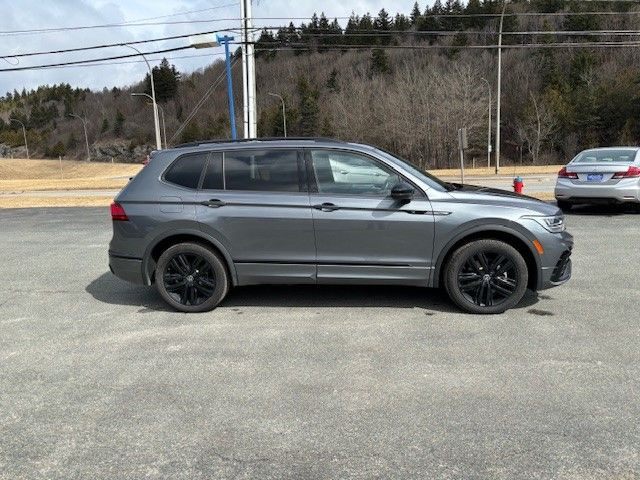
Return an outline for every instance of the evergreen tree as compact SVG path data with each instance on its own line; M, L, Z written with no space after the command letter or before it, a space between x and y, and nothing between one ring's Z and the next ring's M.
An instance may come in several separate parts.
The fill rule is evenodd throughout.
M320 136L325 137L329 138L334 137L335 133L329 116L324 116L323 119L322 125L320 131Z
M64 157L66 153L65 145L61 142L63 141L58 141L51 149L49 152L51 157L56 158L60 157Z
M370 71L372 75L383 74L387 74L391 73L392 69L389 60L388 56L384 49L377 48L372 50L371 58Z
M330 73L327 81L326 86L328 90L335 93L339 90L338 81L337 76L338 78L338 72L336 68L333 68Z
M119 111L121 110L117 110L113 128L113 132L116 137L120 137L123 133L123 128L125 119L124 115Z
M311 85L307 77L303 75L298 79L297 90L299 97L299 131L302 136L313 136L317 134L318 130L318 123L319 107L318 105L319 93L318 89Z
M66 149L71 151L76 149L78 142L73 132L69 134L66 144Z
M199 125L196 121L191 121L184 129L181 136L181 142L186 143L195 141L202 140L202 137Z
M420 8L418 2L416 1L410 15L410 21L412 26L418 26L422 15L421 14Z
M165 57L164 57L159 66L152 68L156 99L159 102L165 102L170 99L174 98L177 93L180 75L172 64L171 66ZM151 95L151 83L149 73L145 77L145 93Z
M109 122L107 118L104 118L102 122L102 124L100 133L102 134L106 133L109 129Z

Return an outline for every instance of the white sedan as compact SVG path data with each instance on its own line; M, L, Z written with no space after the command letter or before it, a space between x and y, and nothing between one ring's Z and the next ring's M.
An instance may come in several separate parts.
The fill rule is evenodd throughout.
M559 207L563 209L570 209L572 205L581 204L607 203L611 204L630 203L640 203L640 148L632 147L618 147L614 148L598 148L583 151L559 171L555 191L555 196Z

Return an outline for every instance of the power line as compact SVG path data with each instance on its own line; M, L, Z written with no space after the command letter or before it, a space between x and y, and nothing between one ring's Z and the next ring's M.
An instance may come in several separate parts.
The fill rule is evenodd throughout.
M188 24L224 22L235 22L243 20L238 17L230 17L228 18L214 18L194 20L159 22L138 22L126 23L122 22L110 24L68 27L60 27L44 29L19 30L7 31L0 31L0 36L15 35L34 34L103 28L109 28L125 26L129 27L142 26L158 26ZM635 11L616 11L566 12L511 12L503 14L506 17L530 17L537 16L541 17L550 16L587 16L591 15L596 16L612 16L616 15L625 16L635 16L640 15L640 10ZM497 18L502 15L499 13L494 13L450 14L444 13L442 14L430 14L426 17L435 18ZM252 17L255 20L309 21L309 17ZM347 20L351 18L350 16L329 16L327 18L339 20ZM225 5L218 7L220 8L238 5L238 3ZM265 28L261 26L256 28Z
M106 48L117 47L127 45L150 43L185 38L192 36L211 34L221 32L221 30L213 30L211 31L201 32L150 39L116 43L74 48L48 51L34 52L14 54L0 55L0 58L20 58L24 57L35 56L84 51Z
M141 55L137 53L130 54L106 57L98 59L92 59L73 61L41 65L0 69L0 72L6 72L30 70L44 69L46 68L71 65L76 65L100 62L104 60L114 60L118 59L136 57ZM142 55L151 55L179 51L193 48L190 46L183 46L181 47L177 47L149 52L143 52Z
M311 46L307 44L290 44L286 47L264 48L256 48L257 51L309 51L322 50L320 51L335 50L381 49L418 50L485 49L513 49L536 48L542 49L547 48L594 48L635 47L640 46L640 39L639 41L617 42L573 42L551 43L511 44L504 44L501 46L495 44L485 45L382 45L378 44L358 45L333 45Z
M211 95L215 89L225 77L226 73L224 70L216 79L213 83L194 107L190 113L187 117L174 133L172 137L168 140L170 144L184 129L190 121L194 118L198 111L201 107ZM236 58L232 60L230 67L232 70L238 59Z
M145 60L132 60L128 61L116 61L112 62L108 61L99 61L95 63L90 63L74 65L63 65L38 68L44 70L52 69L75 68L80 68L104 66L117 65L125 65L130 64L145 63ZM172 56L157 58L148 58L148 62L161 61L162 59L171 60L187 59L196 58L212 57L225 56L224 52L219 53L199 54L192 55Z
M164 25L182 23L191 23L197 21L168 22L146 23L151 20L166 18L182 15L197 13L230 7L240 5L237 2L227 4L203 9L188 11L172 14L135 20L114 23L95 25L64 27L58 27L35 29L12 30L0 31L0 35L6 36L9 35L21 35L68 31L94 29L119 27L126 26Z
M436 36L453 36L461 34L466 35L498 35L500 32L490 31L458 30L448 31L421 31L399 30L378 30L374 29L366 32L332 33L302 33L301 36L306 37L368 37L411 36L419 36L423 35ZM614 30L608 31L604 30L598 31L589 30L577 31L554 31L538 30L536 31L519 31L503 32L503 35L519 36L530 35L556 35L579 36L603 36L607 35L618 36L627 36L640 35L640 30Z

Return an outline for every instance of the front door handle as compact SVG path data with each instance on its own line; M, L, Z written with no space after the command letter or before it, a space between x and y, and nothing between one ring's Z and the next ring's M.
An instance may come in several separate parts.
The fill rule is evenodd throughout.
M218 199L209 199L211 200L201 202L201 205L206 206L212 208L218 208L222 207L226 205L226 203Z
M332 203L326 202L325 203L319 204L313 206L314 209L319 210L326 212L331 212L339 209L340 207Z

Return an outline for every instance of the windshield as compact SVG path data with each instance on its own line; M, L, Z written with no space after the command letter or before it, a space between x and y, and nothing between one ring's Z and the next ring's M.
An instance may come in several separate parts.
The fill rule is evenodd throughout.
M380 149L376 149L377 152L386 158L399 165L421 180L430 187L440 191L450 191L455 190L455 187L449 183L445 182L434 176L426 172L421 171L418 168L408 161L400 158L395 155Z
M582 164L595 163L621 163L630 164L634 162L638 149L607 149L605 150L589 150L581 153L570 163L578 163Z

